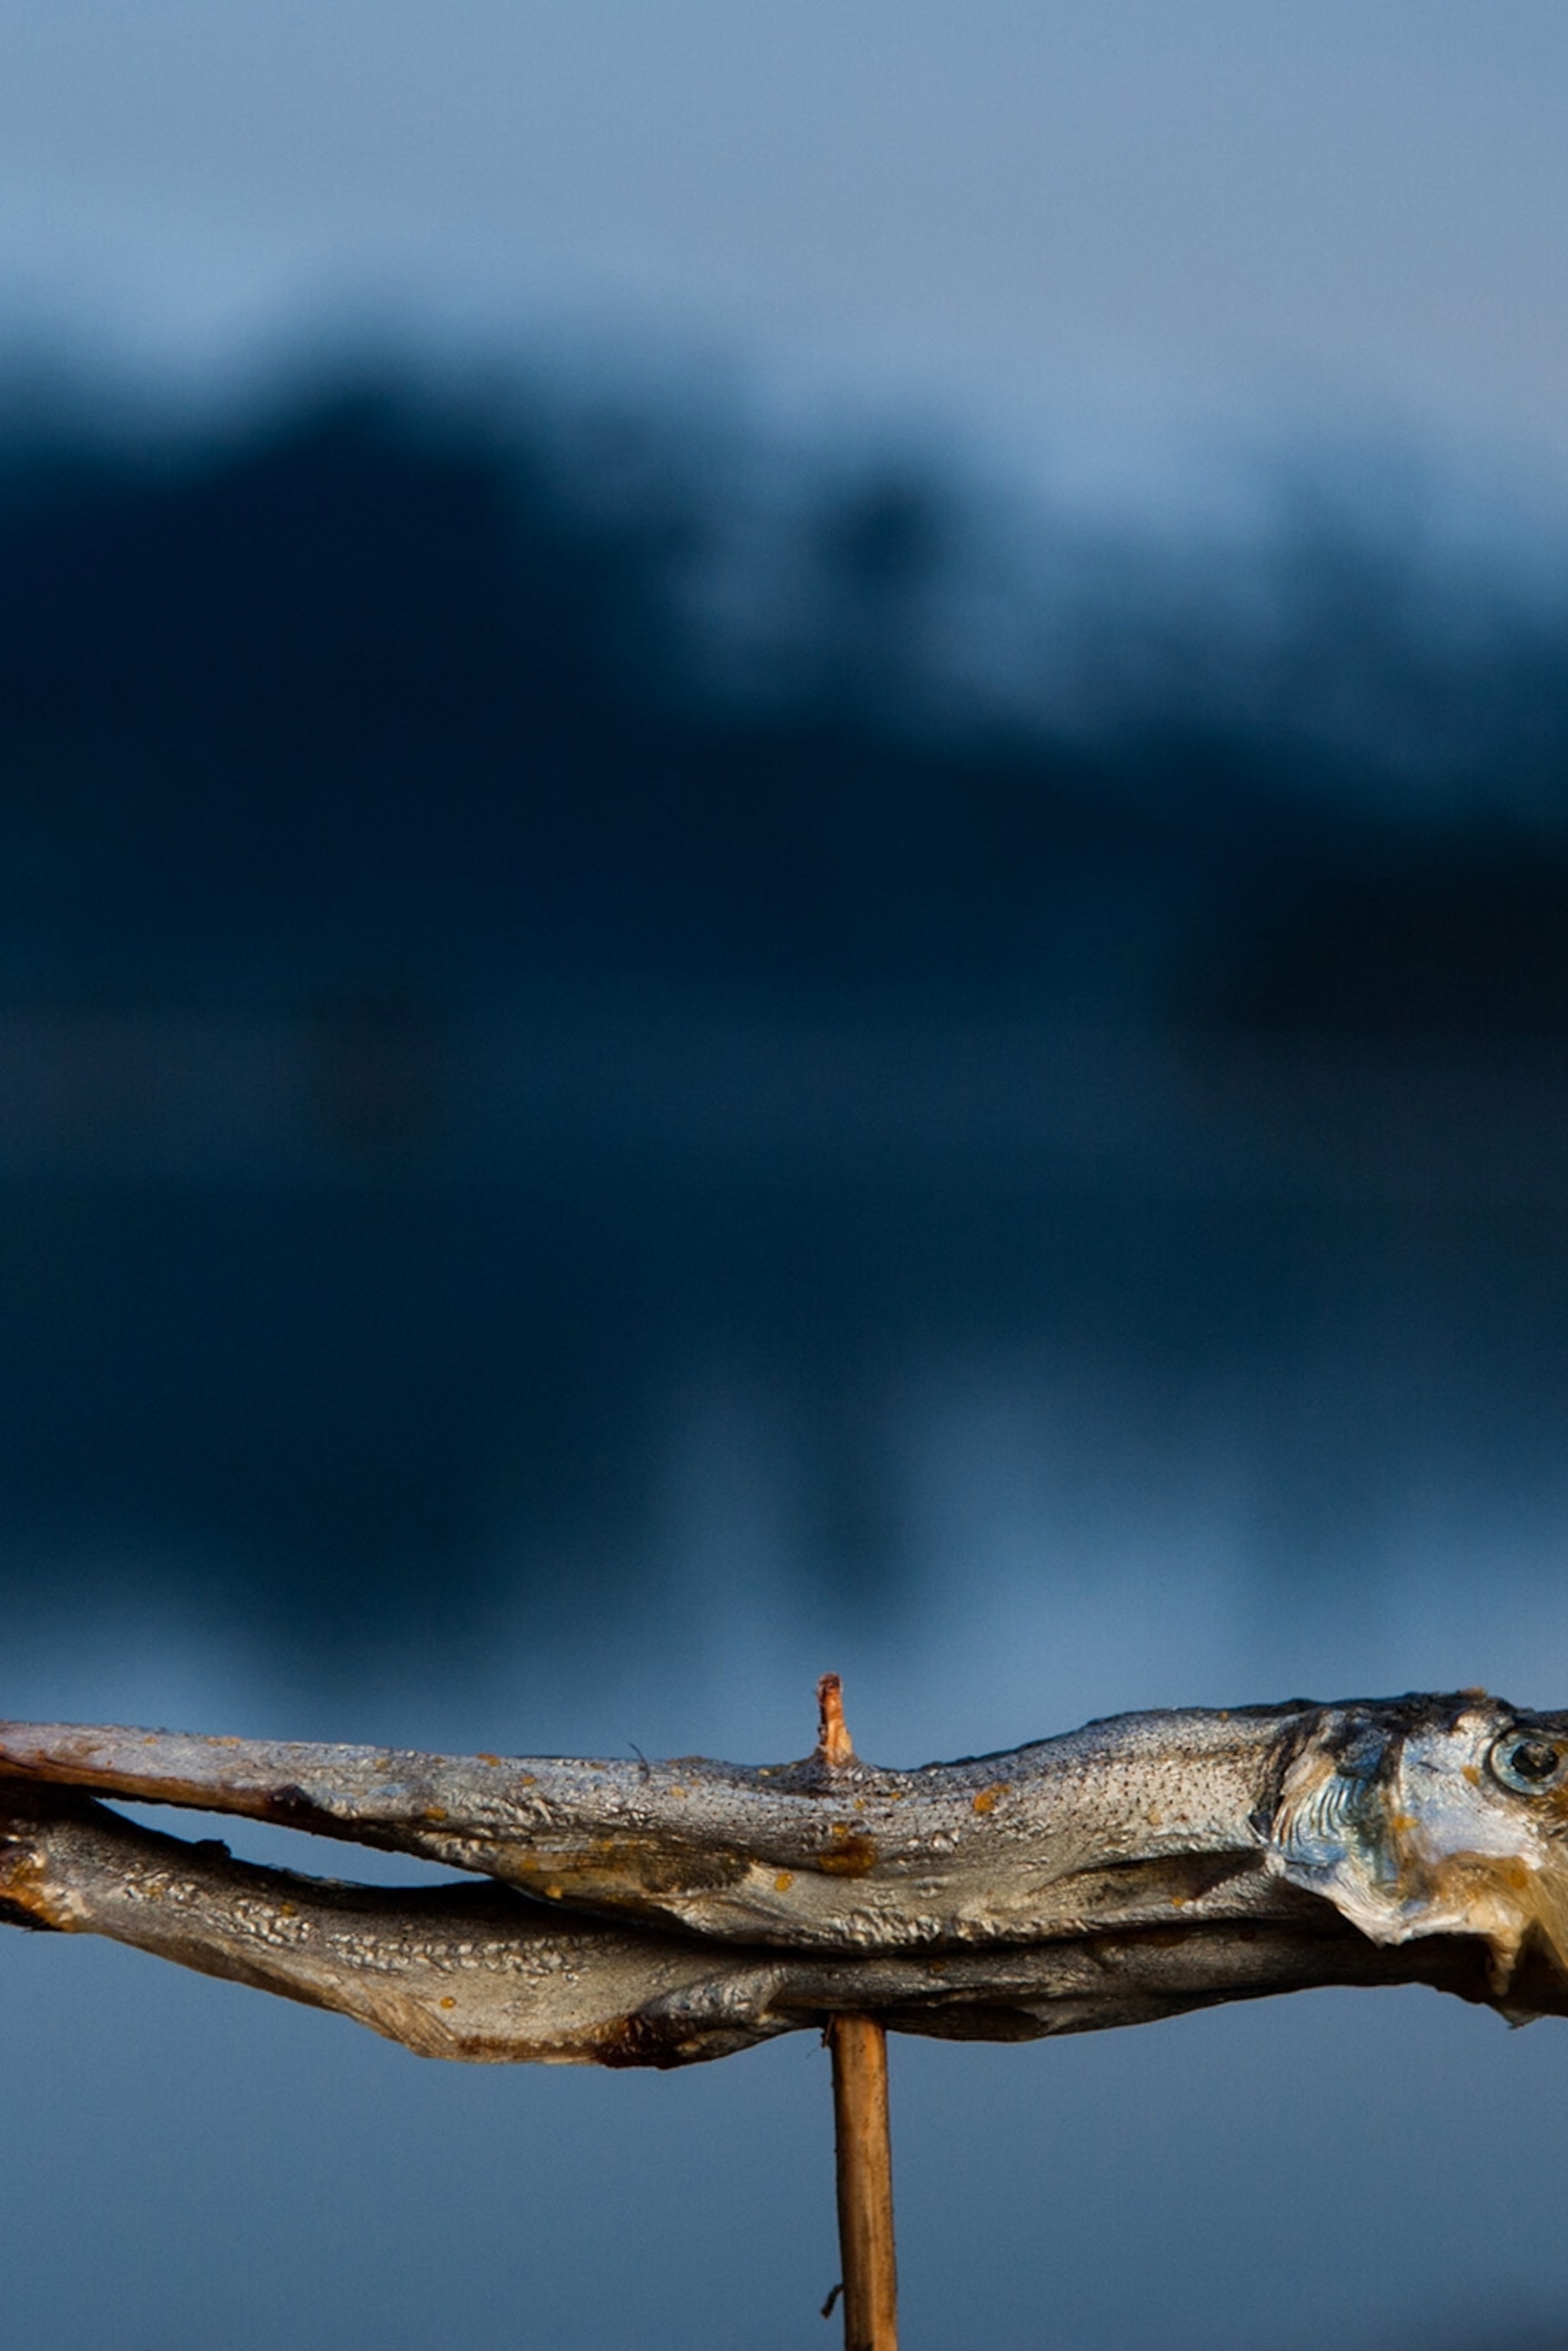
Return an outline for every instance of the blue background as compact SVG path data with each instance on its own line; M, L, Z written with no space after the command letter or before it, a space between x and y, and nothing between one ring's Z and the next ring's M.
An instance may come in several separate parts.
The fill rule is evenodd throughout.
M816 1674L840 1669L861 1751L893 1763L1002 1747L1119 1708L1475 1685L1560 1705L1568 1676L1568 525L1563 504L1564 20L1546 6L735 5L99 6L0 7L0 1696L6 1714L481 1750L787 1756L810 1745ZM835 2275L826 2059L808 2037L671 2078L434 2068L330 2020L87 1941L6 1937L0 2231L15 2337L47 2351L800 2343ZM1568 2339L1561 2041L1417 1992L1319 1995L1051 2047L894 2046L906 2342L1540 2351Z

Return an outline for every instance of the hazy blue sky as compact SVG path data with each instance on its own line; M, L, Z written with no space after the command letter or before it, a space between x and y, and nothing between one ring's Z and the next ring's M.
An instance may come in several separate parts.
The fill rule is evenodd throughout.
M1558 0L0 0L0 292L15 315L69 320L146 349L209 356L278 322L434 310L454 328L566 321L736 356L764 387L794 379L1028 423L1031 411L1264 420L1364 416L1567 459L1568 13Z

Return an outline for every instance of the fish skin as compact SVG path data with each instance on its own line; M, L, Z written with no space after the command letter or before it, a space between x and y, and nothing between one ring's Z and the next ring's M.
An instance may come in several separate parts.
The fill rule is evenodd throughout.
M1568 1798L1556 1777L1538 1789L1505 1786L1491 1761L1505 1739L1560 1741L1568 1773L1568 1714L1533 1714L1475 1693L1343 1703L1158 1711L1113 1717L1012 1751L901 1771L815 1757L779 1766L424 1755L412 1750L230 1740L102 1727L0 1725L0 1776L265 1819L478 1871L561 1907L749 1944L857 1954L1030 1943L1097 1931L1276 1917L1286 1886L1318 1896L1378 1944L1445 1932L1482 1935L1501 1991L1527 1943L1543 1943L1568 1966Z
M899 1772L853 1761L747 1767L686 1758L655 1764L545 1758L440 1757L389 1749L235 1741L119 1729L0 1724L0 1773L110 1795L247 1815L486 1873L550 1902L738 1940L856 1951L1032 1940L1096 1924L1153 1923L1186 1906L1197 1915L1236 1916L1269 1898L1253 1815L1277 1778L1279 1757L1311 1723L1312 1708L1124 1715L1013 1751Z

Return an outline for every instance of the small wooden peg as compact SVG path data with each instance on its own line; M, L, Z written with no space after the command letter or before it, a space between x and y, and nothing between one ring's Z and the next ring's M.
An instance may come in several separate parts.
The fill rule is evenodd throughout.
M820 1760L832 1767L842 1766L853 1760L854 1750L843 1713L841 1676L829 1672L821 1677L817 1686L820 1722L817 1753Z

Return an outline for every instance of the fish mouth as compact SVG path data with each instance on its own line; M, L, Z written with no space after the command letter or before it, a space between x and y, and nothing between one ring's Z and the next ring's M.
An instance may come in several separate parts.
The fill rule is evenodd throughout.
M1288 1766L1265 1841L1265 1865L1272 1874L1322 1897L1375 1942L1389 1945L1436 1933L1473 1935L1487 1943L1492 1991L1506 1996L1524 1955L1559 1987L1568 1987L1568 1717L1531 1715L1475 1692L1453 1699L1412 1701L1410 1718L1390 1723L1386 1709L1334 1708Z

